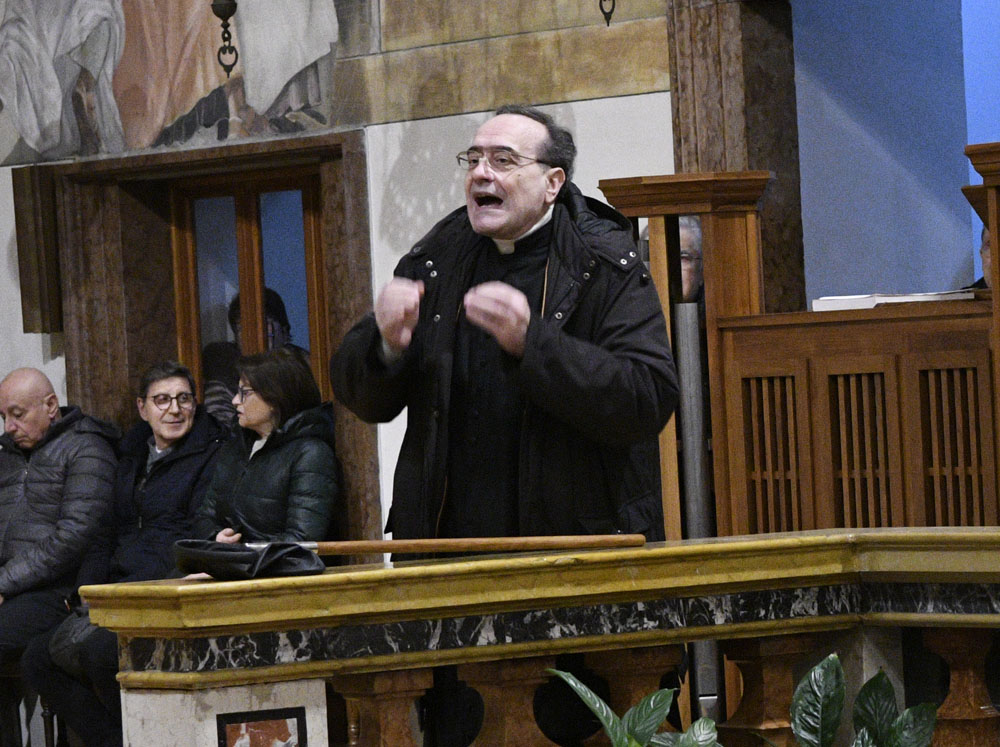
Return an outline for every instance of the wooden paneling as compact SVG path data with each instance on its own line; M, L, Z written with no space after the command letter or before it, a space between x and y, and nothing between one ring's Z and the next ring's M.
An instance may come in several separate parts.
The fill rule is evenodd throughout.
M876 353L810 359L809 364L813 373L811 406L814 440L813 450L817 457L814 465L817 494L830 496L830 501L819 501L817 526L863 527L898 526L904 525L902 466L898 447L900 422L897 373L894 358Z
M326 207L321 228L323 246L342 246L349 250L338 252L324 252L326 296L330 310L328 334L334 350L357 320L373 308L371 263L369 253L369 226L366 163L363 132L344 134L341 159L328 161L320 169L321 200ZM335 400L337 449L344 471L348 537L379 538L383 537L381 509L376 426L363 422ZM377 559L358 557L358 562Z
M122 260L122 284L124 288L126 342L128 359L127 371L128 391L132 395L123 415L127 416L126 422L136 422L138 418L134 402L141 376L151 365L178 357L178 330L176 317L169 312L177 306L174 296L172 234L169 223L169 191L163 183L142 181L123 185L118 191L121 211L127 218L121 222Z
M23 328L24 333L42 333L62 331L62 311L57 234L57 218L55 206L55 189L51 170L35 166L12 169L12 182Z
M989 301L896 304L857 311L768 315L720 321L725 388L724 409L729 426L727 491L717 491L717 513L731 516L733 534L840 527L849 528L904 526L980 526L997 524L997 510L991 357L987 348L991 317ZM790 499L794 486L800 487L799 515ZM797 466L788 458L797 453Z
M907 414L910 426L906 432L907 473L910 479L908 490L917 511L913 518L934 526L976 526L997 525L996 474L994 465L995 453L991 414L993 398L990 371L990 353L984 349L913 355L901 359L901 372L905 401L913 403Z
M717 517L724 517L718 523L728 528L726 534L742 534L783 531L813 523L812 491L810 470L807 367L800 361L781 361L777 358L728 367L723 387L725 410L740 412L744 417L732 421L723 443L730 467L726 494L744 496L744 500L721 504L717 501Z

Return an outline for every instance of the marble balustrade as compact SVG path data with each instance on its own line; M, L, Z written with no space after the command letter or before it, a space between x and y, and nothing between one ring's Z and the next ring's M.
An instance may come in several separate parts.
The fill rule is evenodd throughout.
M608 680L612 702L619 711L656 686L661 675L680 665L682 642L718 639L743 672L746 692L722 743L753 743L752 731L764 732L775 744L791 744L785 701L802 665L859 631L926 628L925 645L950 662L952 690L942 712L935 744L998 744L998 719L985 707L982 664L994 628L1000 625L1000 529L975 529L836 530L655 544L628 550L542 553L333 568L319 576L232 582L182 580L84 587L94 621L118 632L127 744L149 743L169 713L172 725L190 722L190 743L216 744L217 715L289 707L303 708L311 744L419 744L412 703L430 686L432 666L455 663L461 680L476 688L484 702L483 728L476 744L549 744L530 718L531 695L559 654L584 653L587 666ZM329 690L346 701L347 737L327 732Z

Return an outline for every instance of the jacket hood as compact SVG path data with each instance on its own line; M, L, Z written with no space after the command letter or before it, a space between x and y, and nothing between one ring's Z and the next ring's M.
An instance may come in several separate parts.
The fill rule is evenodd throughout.
M302 411L290 418L279 428L273 431L265 447L270 448L301 438L318 438L326 442L335 452L334 417L332 403L326 402L317 407ZM247 429L242 429L244 436L244 443L249 444L258 438L256 433Z
M573 221L584 234L597 235L617 230L625 230L631 238L632 226L630 220L610 206L598 200L585 196L574 183L566 181L555 202L564 205L568 210Z

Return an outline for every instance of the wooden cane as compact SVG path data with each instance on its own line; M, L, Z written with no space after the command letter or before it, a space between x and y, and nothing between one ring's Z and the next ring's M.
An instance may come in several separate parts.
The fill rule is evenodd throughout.
M610 548L638 547L645 545L645 537L640 534L616 534L610 535L539 536L474 538L457 538L302 542L298 543L322 556L355 555L389 553L425 554L432 553L462 553L521 552L549 550L605 549ZM268 543L247 543L247 548L256 549L265 548Z

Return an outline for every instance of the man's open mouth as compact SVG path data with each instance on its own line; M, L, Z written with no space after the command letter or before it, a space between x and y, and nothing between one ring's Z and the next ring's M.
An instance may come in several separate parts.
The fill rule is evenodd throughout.
M474 199L477 205L481 207L492 206L499 206L503 201L495 195L483 194L481 195L476 195Z

